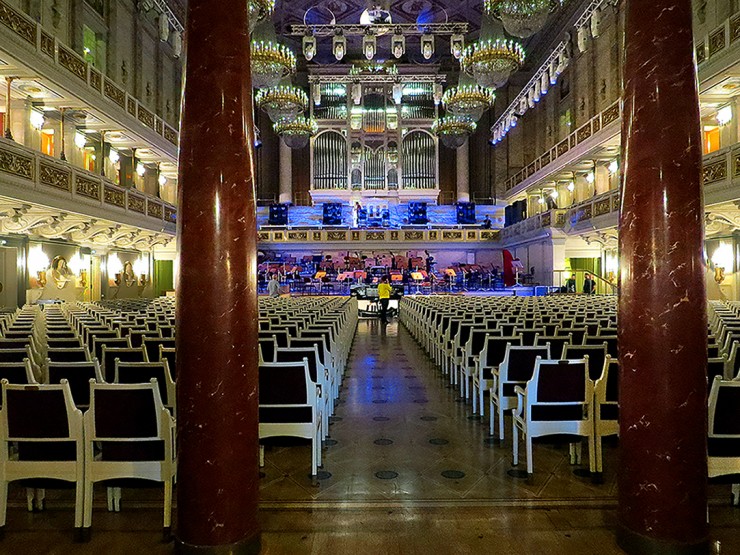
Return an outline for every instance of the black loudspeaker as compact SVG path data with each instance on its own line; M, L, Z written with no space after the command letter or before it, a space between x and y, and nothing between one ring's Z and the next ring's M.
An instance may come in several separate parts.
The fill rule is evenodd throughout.
M513 211L513 206L508 204L505 208L505 221L504 226L507 227L513 224L512 219Z
M456 208L457 224L476 224L475 209L475 204L468 202L457 202Z
M423 225L428 223L427 212L427 202L409 202L408 207L408 220L410 224L419 224Z
M268 225L288 225L288 206L285 204L274 204L269 207L269 214Z
M323 225L330 226L337 226L342 224L342 207L341 203L323 203Z

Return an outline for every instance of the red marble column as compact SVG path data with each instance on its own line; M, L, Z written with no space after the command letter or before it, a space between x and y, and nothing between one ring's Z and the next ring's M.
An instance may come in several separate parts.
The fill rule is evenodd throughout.
M187 11L187 55L179 156L179 202L178 221L179 281L177 294L178 408L177 420L179 445L176 549L178 553L259 553L260 540L258 522L258 441L256 248L257 240L255 213L252 106L247 5L246 0L189 0Z
M691 0L627 0L626 55L624 70L624 108L622 134L624 179L620 227L621 282L619 305L620 362L622 373L620 396L619 543L628 553L706 553L708 546L706 440L706 357L707 327L703 256L703 204L699 105L693 56Z

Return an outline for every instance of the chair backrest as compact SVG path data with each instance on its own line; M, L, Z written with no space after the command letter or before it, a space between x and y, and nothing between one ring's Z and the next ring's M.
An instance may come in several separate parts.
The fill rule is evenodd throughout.
M58 362L82 362L90 360L90 355L85 347L80 347L76 348L49 348L46 352L46 356L53 361Z
M109 383L113 383L115 379L115 360L117 359L123 362L148 362L146 352L142 346L135 348L110 348L103 346L101 368L104 380Z
M605 359L607 355L607 345L604 343L600 345L565 345L562 358L574 360L582 359L588 355L589 373L590 379L596 381L601 375Z
M24 348L0 349L0 363L22 362L26 359L33 360L33 358L29 347Z
M505 359L509 346L522 346L522 337L518 335L516 336L501 337L487 336L485 347L485 356L484 363L486 367L499 367Z
M538 358L535 364L534 373L526 388L529 414L530 420L545 421L582 421L590 418L591 411L584 409L584 405L589 405L593 403L594 396L593 383L588 376L588 359L572 360L544 360Z
M159 331L139 330L131 330L128 336L132 347L137 347L142 346L144 337L156 338L160 337Z
M93 351L93 356L97 357L101 361L103 357L103 347L104 345L110 348L130 348L131 346L128 337L93 337L92 343Z
M594 391L596 406L594 410L598 419L602 421L618 421L619 409L618 403L619 397L619 390L620 372L618 360L607 355L601 377L594 383Z
M600 345L604 343L607 345L607 351L612 357L617 358L618 356L618 336L597 335L593 336L586 335L584 338L584 345Z
M559 330L561 335L570 334L572 338L572 343L578 345L582 344L586 333L586 328L576 327L569 328L563 327Z
M153 361L158 360L159 348L160 345L170 348L176 348L176 343L174 338L150 337L143 337L143 344L148 356L148 360Z
M320 364L318 350L318 346L315 344L309 347L300 347L278 348L275 353L275 363L301 362L305 360L308 366L309 374L311 381L318 383L319 381L318 369Z
M174 382L177 380L176 363L176 348L168 348L160 345L159 352L158 361L167 361L171 376Z
M287 331L279 329L271 329L267 331L260 331L259 334L260 337L275 337L278 347L287 347L289 342L288 335Z
M520 331L522 339L524 345L533 346L535 342L537 335L544 335L546 330L541 327L531 327L529 328L521 328Z
M144 384L149 383L153 380L157 381L161 400L164 405L169 407L174 405L175 401L173 394L174 390L173 383L168 366L166 361L156 362L126 362L116 358L115 361L115 383L120 384Z
M82 414L75 407L69 387L67 383L51 385L44 384L24 385L10 384L3 380L2 385L2 401L3 409L0 413L0 435L5 441L17 442L18 461L75 461L81 457L81 444L75 443L82 440Z
M307 361L299 362L280 362L259 364L259 402L260 406L298 405L305 406L309 404L311 400L309 394L310 388L314 387L310 378ZM262 414L259 419L262 420Z
M81 340L77 337L56 338L48 337L47 340L47 347L55 349L64 348L78 348L83 346Z
M326 365L325 356L325 346L322 338L291 338L289 344L290 348L309 349L315 346L318 360L322 365Z
M85 414L86 443L96 442L100 450L100 461L163 461L168 457L168 432L163 425L163 415L166 415L157 384L153 382L142 384L104 384L90 383L90 408Z
M47 383L53 384L60 383L65 379L68 383L75 405L79 407L87 407L89 404L89 394L90 390L89 385L90 380L94 380L98 382L102 382L102 377L99 365L97 360L85 362L54 362L47 359L45 366L45 379Z
M564 346L572 343L572 338L571 334L565 335L549 336L551 335L539 335L539 333L535 339L534 346L542 346L546 344L550 344L550 353L553 358L561 358L563 355Z
M33 373L30 361L26 358L21 362L16 362L0 363L0 380L5 380L12 384L32 384L37 382Z
M532 377L536 361L538 357L548 360L550 356L550 351L548 346L532 346L512 345L510 344L506 349L503 361L499 369L502 382L512 382L523 383L528 381Z
M736 457L740 450L740 381L726 381L716 377L712 383L709 398L708 428L710 441L710 454L712 450L711 438L734 438L733 449L726 445L728 451L734 452Z

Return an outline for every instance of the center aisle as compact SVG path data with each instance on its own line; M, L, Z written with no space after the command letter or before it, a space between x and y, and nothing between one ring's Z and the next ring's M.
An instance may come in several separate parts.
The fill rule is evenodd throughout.
M605 485L593 485L588 478L577 477L567 460L567 448L537 447L535 474L531 481L514 478L506 473L511 469L511 440L502 447L489 439L487 421L471 417L470 405L463 403L404 327L395 321L385 327L375 320L360 320L335 415L331 420L330 435L323 452L323 467L317 480L310 477L310 447L282 444L268 446L261 484L262 505L328 501L366 502L423 501L483 501L509 504L527 500L613 502L617 493L613 459L605 461Z

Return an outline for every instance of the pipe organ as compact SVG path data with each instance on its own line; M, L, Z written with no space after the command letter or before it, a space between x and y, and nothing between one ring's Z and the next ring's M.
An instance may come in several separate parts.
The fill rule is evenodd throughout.
M409 80L396 71L379 66L368 69L354 69L346 79L322 72L311 75L309 79L312 84L312 115L317 121L320 131L311 141L311 192L314 203L342 201L364 203L378 198L392 203L418 200L435 203L439 193L438 170L438 141L429 131L438 109L434 96L439 76L431 74L426 82L417 75ZM383 71L388 71L388 79L378 78L384 76Z

